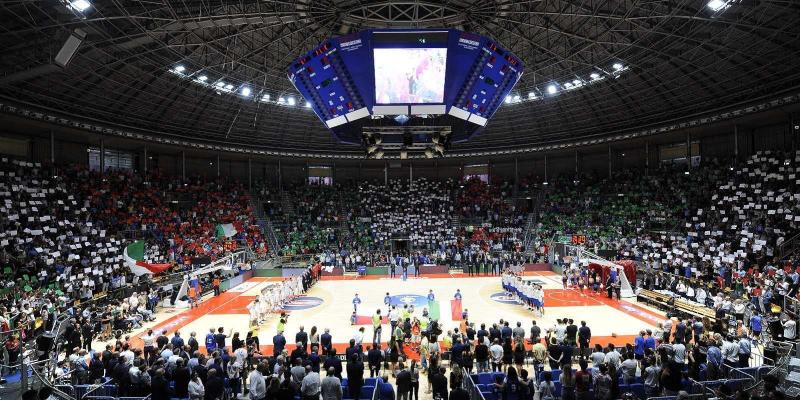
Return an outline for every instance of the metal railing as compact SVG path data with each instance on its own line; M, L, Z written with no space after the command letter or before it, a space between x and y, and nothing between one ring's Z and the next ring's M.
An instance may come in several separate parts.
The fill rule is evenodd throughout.
M380 400L381 398L381 386L383 382L382 378L378 377L375 381L375 386L373 391L371 400Z
M118 387L116 384L112 384L107 381L98 384L78 385L72 386L75 390L77 399L81 400L92 397L117 397L118 393Z
M784 241L778 248L777 255L782 258L785 258L797 252L798 249L800 249L800 232L792 237Z
M462 380L462 388L468 392L471 400L485 400L483 393L479 389L469 373L462 367L462 376L464 377Z
M783 306L782 311L796 318L800 315L800 301L796 298L788 296L782 296L783 300Z

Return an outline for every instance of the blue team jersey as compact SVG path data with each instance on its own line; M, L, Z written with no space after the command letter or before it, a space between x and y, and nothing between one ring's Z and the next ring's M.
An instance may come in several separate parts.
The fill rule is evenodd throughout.
M635 336L634 347L634 354L639 355L643 355L645 351L645 338L642 336L637 336L636 338Z
M361 302L360 298L356 297L352 300L353 304L360 304Z
M758 315L754 315L751 319L750 323L751 327L752 330L758 332L762 331L762 318Z
M206 335L205 342L206 349L209 353L210 352L216 349L216 346L215 335L211 333L210 333Z
M462 297L461 293L456 293L454 296L455 299L457 300L461 300L462 298Z
M427 297L428 301L434 301L435 297L433 293L429 293Z

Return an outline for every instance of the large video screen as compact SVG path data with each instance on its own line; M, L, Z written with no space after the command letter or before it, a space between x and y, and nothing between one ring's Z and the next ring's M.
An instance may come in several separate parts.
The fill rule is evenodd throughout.
M446 71L447 48L375 48L374 53L375 85L376 104L410 104L439 103L443 102Z

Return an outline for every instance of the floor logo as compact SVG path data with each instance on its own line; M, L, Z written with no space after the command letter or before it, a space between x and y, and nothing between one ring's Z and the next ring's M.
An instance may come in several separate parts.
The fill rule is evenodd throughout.
M292 311L296 311L310 309L318 306L323 303L323 299L317 297L307 296L302 296L297 298L289 303L283 306L284 310Z
M530 282L536 285L545 285L546 282L538 279L533 278L535 279L524 279L522 280L526 283Z
M505 304L514 304L514 305L518 304L516 300L513 298L509 298L506 292L498 292L491 295L490 294L490 299L491 299L497 302Z
M630 314L634 314L639 316L642 318L649 320L655 324L663 321L659 318L641 310L636 308L637 307L630 306L620 303L620 308L626 311Z
M390 296L391 304L401 307L404 305L412 305L416 308L427 307L428 305L428 301L426 296L417 295L413 294L399 294L401 295Z

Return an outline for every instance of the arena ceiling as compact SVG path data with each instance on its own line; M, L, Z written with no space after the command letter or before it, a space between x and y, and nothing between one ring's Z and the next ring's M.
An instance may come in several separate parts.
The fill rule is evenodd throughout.
M488 0L414 1L307 0L279 1L12 0L0 2L0 94L3 102L15 102L71 116L176 137L270 149L325 151L358 151L336 143L309 109L275 102L280 98L299 97L285 75L287 63L328 37L370 28L400 27L455 28L495 38L525 61L526 71L514 92L520 99L503 105L480 136L449 151L518 147L600 136L653 124L668 123L686 116L799 91L800 81L800 3L790 0L727 0L683 1L607 0L492 1ZM86 34L85 39L66 68L53 63L65 41L77 28ZM222 81L233 89L215 90L214 83ZM253 91L247 98L240 93L245 85ZM555 95L547 92L550 85L558 87Z

